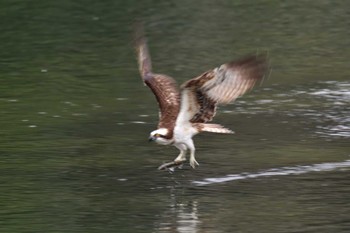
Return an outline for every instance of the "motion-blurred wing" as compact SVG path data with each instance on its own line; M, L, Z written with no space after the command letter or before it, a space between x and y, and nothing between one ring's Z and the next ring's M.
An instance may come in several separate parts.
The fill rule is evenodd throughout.
M157 74L152 73L151 59L149 54L148 49L144 35L142 25L137 25L135 32L135 47L136 47L139 69L141 76L145 84L151 89L155 96L158 102L160 110L160 118L158 126L160 128L164 127L167 128L173 128L180 108L180 94L177 87L176 83L174 79L170 77L165 75Z
M182 103L179 117L179 121L189 121L193 123L204 123L212 120L215 114L217 104L226 104L233 101L237 98L241 96L253 87L258 81L262 80L268 69L268 64L266 56L258 55L254 55L239 60L224 64L217 68L208 71L197 77L185 82L182 86Z

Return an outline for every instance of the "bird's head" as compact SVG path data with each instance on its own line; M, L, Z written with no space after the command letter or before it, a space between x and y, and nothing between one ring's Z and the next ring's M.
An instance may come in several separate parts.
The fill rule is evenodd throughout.
M156 143L164 145L168 145L173 142L172 141L172 140L167 138L168 133L169 135L169 130L165 128L159 128L159 129L152 131L150 134L149 140L150 142L153 141L158 142Z

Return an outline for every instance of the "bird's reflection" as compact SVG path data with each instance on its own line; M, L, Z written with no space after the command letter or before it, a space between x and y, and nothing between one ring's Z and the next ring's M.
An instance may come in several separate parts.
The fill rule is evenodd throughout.
M176 196L175 188L172 187L170 197L170 204L166 210L159 216L159 220L156 227L159 232L170 232L189 233L189 232L193 233L198 232L201 222L199 218L198 212L199 202L196 200L180 200L182 195L178 195L181 197Z

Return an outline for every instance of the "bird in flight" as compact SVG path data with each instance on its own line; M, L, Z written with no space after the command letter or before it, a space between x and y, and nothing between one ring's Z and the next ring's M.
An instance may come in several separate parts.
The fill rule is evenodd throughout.
M195 147L192 139L194 135L203 132L230 134L234 132L219 124L209 123L215 115L218 104L227 104L233 101L251 89L258 81L262 81L268 70L268 64L266 55L252 55L244 58L229 62L213 69L207 71L198 76L183 83L179 89L174 79L166 75L162 74L153 73L151 64L151 60L142 26L138 25L135 30L135 44L140 73L143 81L152 91L156 98L160 109L158 128L150 133L149 141L153 141L162 145L172 145L179 149L180 153L173 162L167 163L159 167L161 170L182 164L186 159L186 153L189 149L190 155L189 161L192 168L195 168L198 164L195 157Z

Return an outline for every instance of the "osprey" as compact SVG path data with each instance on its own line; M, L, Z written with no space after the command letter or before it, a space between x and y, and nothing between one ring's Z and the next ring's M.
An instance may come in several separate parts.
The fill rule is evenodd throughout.
M218 104L226 104L231 102L248 91L254 86L256 82L262 80L265 75L268 68L267 60L265 55L254 55L230 62L208 71L182 84L180 92L174 79L164 74L157 74L152 72L151 61L148 49L142 28L139 27L136 31L135 38L139 69L144 84L150 88L157 99L160 110L158 128L150 133L149 141L154 141L159 144L164 145L172 145L179 149L180 153L173 162L162 165L158 169L162 169L181 164L186 160L186 153L188 149L190 153L190 164L193 169L197 165L199 165L195 158L195 148L192 137L201 132L231 134L234 132L218 124L207 123L212 120L216 112L216 108Z

